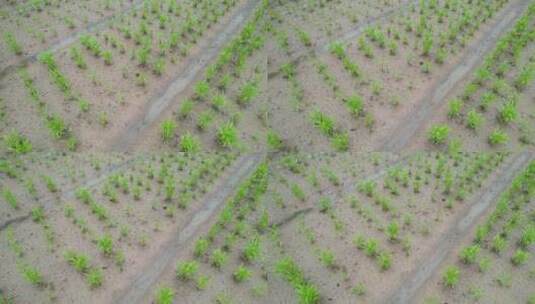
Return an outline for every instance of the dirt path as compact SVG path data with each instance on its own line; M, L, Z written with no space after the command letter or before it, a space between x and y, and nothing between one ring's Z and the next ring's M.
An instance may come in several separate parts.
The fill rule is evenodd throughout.
M452 68L435 86L429 89L427 94L417 103L421 105L408 115L381 144L379 151L400 151L407 148L407 147L416 134L420 133L426 122L429 118L437 109L445 99L465 78L470 76L473 70L480 65L486 54L492 50L500 37L513 26L516 20L521 16L529 1L518 1L507 8L495 19L499 20L483 35L483 38L477 41L473 41L460 63Z
M143 0L134 0L132 5L123 10L111 15L90 23L79 30L74 32L62 39L54 43L46 48L21 57L17 57L15 61L2 68L0 72L0 80L11 73L31 62L36 61L39 54L46 51L55 52L65 47L78 40L82 35L95 32L107 26L115 20L124 16L137 9L142 7L143 3Z
M45 212L52 209L57 206L57 201L66 201L74 198L76 190L81 187L91 188L100 184L106 180L109 176L122 169L127 167L140 158L139 156L137 157L131 157L121 163L111 165L105 168L101 172L101 174L96 177L87 180L83 183L72 187L60 193L47 198L36 203L41 206L42 206ZM4 223L0 223L0 231L8 227L9 225L21 223L31 218L31 211L26 215L20 216L6 220Z
M144 270L137 275L131 282L127 288L120 293L113 302L119 304L131 304L140 303L152 289L165 270L173 266L177 255L185 248L187 243L192 240L200 228L216 215L216 211L222 206L244 179L248 177L265 157L261 154L252 154L241 158L233 167L230 171L229 178L212 192L186 225L178 228L156 256L150 260L151 262L145 266Z
M402 283L400 287L391 294L387 303L397 304L400 303L413 303L418 292L428 279L432 277L435 272L439 270L441 265L449 254L453 254L452 250L472 231L472 229L481 217L494 206L500 194L506 190L520 170L524 169L528 162L533 159L533 155L528 151L515 155L509 162L502 164L502 171L487 188L482 191L480 195L467 205L466 212L462 212L450 227L448 231L437 241L437 245L433 247L431 252L411 272Z
M182 72L177 75L162 91L148 101L143 112L126 126L119 136L111 141L111 150L118 151L127 151L134 144L138 141L142 133L146 130L161 117L175 100L175 97L186 90L198 76L219 53L219 52L238 32L249 18L259 2L259 0L248 0L248 2L231 16L229 23L209 41L207 41L205 46L201 46L202 50L199 54L188 59L187 63Z

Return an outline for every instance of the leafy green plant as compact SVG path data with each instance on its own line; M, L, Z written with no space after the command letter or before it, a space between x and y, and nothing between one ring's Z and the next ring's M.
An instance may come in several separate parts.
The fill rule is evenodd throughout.
M159 287L155 295L155 303L158 304L172 304L174 300L175 293L174 290L168 287Z
M160 130L160 134L163 142L166 143L170 142L174 137L175 136L176 124L172 119L166 119L161 123Z
M190 133L188 132L181 136L180 143L180 151L183 152L190 153L194 153L198 152L201 148L201 145L199 139Z
M529 258L530 257L529 252L525 251L522 249L517 249L513 255L511 259L512 263L516 266L518 266L526 263Z
M447 287L452 288L456 286L458 284L459 280L460 273L459 269L455 266L448 266L443 274L442 278L443 280L443 284Z
M514 122L518 116L518 112L516 103L514 101L511 101L507 102L500 108L498 117L499 121L505 124L508 124Z
M260 244L260 240L258 237L254 237L246 244L243 250L242 255L242 259L247 262L252 262L258 259L260 255L260 251L261 249Z
M252 273L248 268L242 265L240 265L235 271L233 274L234 281L238 283L239 283L243 282L247 280L251 277Z
M333 119L329 117L325 114L317 110L311 113L311 118L312 122L316 128L317 128L325 135L330 137L334 135L335 131L335 124Z
M20 270L21 271L24 278L31 284L35 286L41 286L44 282L44 280L42 274L36 268L29 265L24 264L20 264L19 266Z
M320 297L320 295L316 287L309 283L303 283L305 284L300 284L296 286L296 290L298 295L299 301L300 304L314 304L319 303Z
M467 117L467 124L468 128L475 130L479 128L484 122L484 118L483 115L478 112L474 109L472 109L468 112Z
M101 286L103 281L103 275L101 270L94 268L87 273L86 278L86 279L88 283L91 288L96 288Z
M346 133L336 133L333 137L331 141L331 143L334 149L339 152L343 152L348 150L349 148L349 135Z
M505 144L509 139L509 136L503 131L499 129L496 129L492 131L488 138L489 143L494 146L497 145Z
M68 263L75 268L78 272L82 273L86 273L89 269L90 267L90 263L89 259L86 255L75 253L77 252L72 251L69 251L65 252L64 256Z
M350 96L345 99L346 105L350 113L355 117L362 115L364 109L363 106L363 100L361 96L357 95L354 95Z
M13 53L17 55L21 55L22 53L22 48L20 44L17 41L13 33L8 32L4 34L4 39L9 48Z
M198 270L198 263L194 261L191 261L187 262L181 262L177 263L176 270L176 274L178 279L185 281L191 280L197 274Z
M219 144L223 147L227 148L231 148L236 146L238 142L238 136L236 128L232 122L228 122L224 124L218 129L217 136L217 140Z
M478 244L466 247L461 251L460 256L461 260L466 264L472 264L476 261L478 253L479 253L480 249L479 245L476 245Z
M391 241L397 241L399 238L399 226L397 222L396 221L392 221L387 227L387 234L388 236Z
M219 269L219 268L223 267L226 263L228 258L226 253L222 250L221 249L217 249L213 251L211 257L210 256L211 265Z
M238 99L238 103L241 105L247 105L251 103L254 98L258 95L258 88L256 83L254 82L249 82L244 85L241 88L239 92Z
M459 118L461 113L462 108L464 104L462 100L458 99L454 99L450 101L448 105L449 108L448 113L448 117L451 119Z
M32 151L32 145L29 140L18 132L16 131L12 131L4 136L4 143L8 151L13 153L16 154L24 154Z
M194 104L191 100L187 100L187 99L183 101L182 100L178 113L179 118L183 119L188 117L192 111L194 106Z
M392 262L392 257L390 253L382 251L377 257L377 262L382 271L388 270L391 266Z
M8 205L9 205L14 209L19 209L19 203L16 196L7 187L4 187L3 191L2 189L2 196Z
M109 256L113 253L113 241L109 235L105 235L97 241L97 244L101 252L106 255Z
M432 143L436 145L440 145L445 143L448 137L450 131L448 126L443 124L440 124L432 126L428 133L428 140Z

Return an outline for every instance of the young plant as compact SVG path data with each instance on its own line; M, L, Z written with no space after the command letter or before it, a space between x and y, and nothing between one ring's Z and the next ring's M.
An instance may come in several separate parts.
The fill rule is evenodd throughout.
M316 128L317 128L325 135L330 137L334 135L335 131L335 124L333 119L329 117L325 114L317 110L313 112L312 111L311 118L312 122Z
M4 199L13 209L19 209L18 200L11 190L10 190L6 187L5 186L2 192L2 195Z
M180 150L181 152L192 153L197 153L200 149L200 142L198 138L188 132L182 135L180 141Z
M227 261L228 258L226 253L222 250L221 249L217 249L212 252L210 259L210 261L211 265L219 269L225 265Z
M8 151L15 154L25 154L32 151L32 145L29 140L18 132L16 131L12 131L4 136L4 144Z
M448 126L444 124L440 124L432 126L428 133L428 140L432 143L436 145L441 145L445 143L449 135L450 130Z
M175 136L176 124L172 119L168 119L163 121L160 127L160 134L163 142L166 143L170 142L174 137Z
M178 279L185 281L188 281L192 279L197 274L198 270L198 263L194 261L190 261L188 262L181 262L177 263L176 270L176 274Z
M460 273L459 269L455 266L448 266L443 274L442 279L443 279L443 283L446 287L451 288L455 287L458 284Z
M260 239L257 237L255 237L248 242L243 250L242 255L242 259L246 262L252 262L256 260L257 260L260 255L260 249L261 251L260 244Z
M15 38L15 37L12 33L8 32L4 34L4 39L9 48L13 53L17 55L21 55L22 53L22 48Z
M175 294L174 290L168 287L160 287L157 291L155 295L155 304L171 304L173 303Z
M509 136L503 131L499 129L496 129L492 131L488 138L488 142L493 146L505 144L509 139Z
M465 248L461 251L460 256L461 260L466 264L472 264L476 261L478 253L479 253L480 249L479 245L475 245L469 246Z
M478 112L474 109L473 109L469 111L467 115L467 125L469 129L475 130L479 128L484 122L484 118L483 115Z
M240 265L233 274L234 281L238 283L239 283L243 282L247 280L251 277L252 273L248 268L242 265Z
M511 259L512 262L515 266L519 266L526 263L530 256L529 252L525 251L522 249L517 249L513 255Z
M86 279L91 289L92 288L96 288L101 286L102 285L103 277L102 271L101 271L98 269L94 268L89 271L86 276Z
M232 148L236 146L237 146L238 141L238 137L236 128L232 122L228 122L224 124L218 129L217 136L217 140L220 145L225 148Z
M100 250L104 255L109 256L113 253L113 241L109 235L105 235L97 241L98 246Z

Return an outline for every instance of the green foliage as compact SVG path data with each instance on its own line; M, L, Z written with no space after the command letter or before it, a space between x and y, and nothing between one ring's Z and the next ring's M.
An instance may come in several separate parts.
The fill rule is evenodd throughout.
M522 249L517 249L513 255L511 259L512 263L516 266L518 266L526 263L530 256L529 252Z
M110 257L113 252L113 241L109 235L105 235L97 241L97 244L101 252L106 255Z
M325 135L330 137L334 135L335 131L335 124L333 119L329 117L325 114L317 110L311 113L311 118L312 122L316 128L317 128Z
M177 263L176 270L176 274L178 279L185 281L188 281L194 278L198 271L198 263L194 261L191 261L187 262L181 262Z
M175 136L176 124L173 119L166 119L161 123L160 130L160 134L163 142L166 143L170 142L174 137Z
M258 88L256 83L254 82L248 82L243 86L241 87L239 92L238 99L238 103L241 105L247 105L251 103L254 98L258 95Z
M450 130L448 126L443 124L440 124L432 126L428 133L428 140L432 143L436 145L440 145L445 143L448 137Z
M461 251L460 256L461 260L466 264L472 264L476 261L478 253L479 253L480 249L479 245L476 245L478 244L466 247Z
M209 96L210 92L210 88L209 84L205 81L199 81L195 86L194 90L195 96L196 99L201 100L206 100Z
M67 135L68 131L67 127L65 123L62 118L57 115L52 115L48 117L47 122L47 126L51 134L55 139L59 139L63 138Z
M357 95L353 95L351 96L350 96L345 99L346 105L350 113L355 117L357 117L363 114L364 107L363 106L363 100L361 96Z
M392 257L390 253L386 252L381 252L377 257L377 262L379 266L382 271L388 270L391 266L392 262Z
M67 251L64 255L65 258L70 265L74 267L77 271L81 273L85 273L89 270L90 266L90 262L88 257L87 256L83 254L79 254L73 251Z
M348 150L349 148L349 135L346 133L336 133L333 137L331 141L331 143L334 149L339 152L343 152Z
M237 130L233 123L232 122L228 122L224 124L218 129L217 136L217 140L220 145L225 148L232 148L237 146L238 141L238 137Z
M458 99L454 99L450 101L448 105L449 108L448 113L448 117L452 119L459 118L461 113L462 108L464 104L462 100Z
M467 117L467 124L468 128L475 130L479 128L484 122L484 118L482 114L478 112L474 109L472 109L468 112Z
M96 288L101 286L103 281L103 275L101 270L94 268L87 273L86 278L86 279L88 283L91 288Z
M21 264L19 267L20 271L25 279L27 281L31 284L38 287L42 285L44 282L43 276L42 275L36 268L29 265Z
M319 292L316 287L309 283L305 283L296 286L296 289L300 304L314 304L319 303L320 297Z
M160 287L157 291L155 297L155 303L158 304L172 304L174 300L175 293L174 290L168 287Z
M260 240L258 237L254 237L246 244L243 250L242 255L242 259L247 262L252 262L258 259L260 255L260 251L261 249L260 244Z
M489 143L494 146L497 145L505 144L509 139L509 136L503 131L499 129L496 129L492 131L488 138Z
M194 105L194 103L190 100L184 100L182 102L178 112L179 118L183 119L189 116L193 109Z
M392 221L387 227L387 234L390 240L393 241L397 241L399 237L399 226L397 222L396 221Z
M18 132L16 131L12 131L4 136L4 142L5 146L9 152L16 154L25 154L32 151L32 145L29 140Z
M499 121L505 124L508 124L513 122L517 119L518 115L517 105L514 101L511 101L507 102L500 108L498 117Z
M7 187L4 187L3 191L2 189L2 196L8 205L9 205L14 209L19 209L19 203L16 196Z
M283 142L279 135L273 130L271 129L267 131L266 140L268 147L272 150L280 150L283 146Z
M235 271L233 274L234 281L238 283L239 283L243 282L247 280L251 277L252 273L248 268L242 265L240 265Z
M211 265L219 269L219 268L223 267L226 263L228 258L227 254L222 250L221 249L217 249L213 251L211 256L210 259Z
M190 153L194 153L198 152L201 148L201 145L199 139L195 136L191 134L189 132L182 135L180 141L180 151L183 152Z
M4 34L4 39L9 48L13 53L17 55L21 55L22 53L22 49L21 45L17 42L15 37L12 33L8 32Z
M442 278L443 280L443 284L447 287L451 288L455 287L458 283L460 275L460 273L459 269L455 266L448 266L443 274Z

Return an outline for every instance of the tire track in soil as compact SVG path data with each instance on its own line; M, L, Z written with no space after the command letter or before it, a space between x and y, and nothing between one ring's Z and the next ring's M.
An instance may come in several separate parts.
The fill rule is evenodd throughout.
M494 47L500 37L513 27L516 21L522 14L529 3L529 1L522 0L510 5L509 7L502 11L500 15L495 17L497 20L484 35L481 39L472 42L459 63L448 71L443 78L438 81L433 87L429 89L427 94L415 104L421 105L406 116L403 120L386 139L382 141L379 151L401 151L409 145L417 134L421 134L422 129L431 116L442 104L447 96L451 93L467 78L471 75L473 70L477 68L482 62L484 58Z
M467 205L466 210L459 215L447 231L443 234L429 253L408 275L395 292L391 293L389 299L386 303L396 304L409 303L414 303L419 291L424 285L439 269L441 265L463 239L472 231L474 226L482 216L490 211L490 207L495 205L500 194L505 191L519 172L526 167L529 162L533 159L532 153L525 151L514 156L509 162L502 164L501 168L501 172L488 187L480 192L481 194L474 198L471 203Z
M141 303L164 272L166 270L173 265L174 259L186 246L194 237L198 233L200 228L214 218L220 208L233 193L243 180L247 178L264 158L264 154L249 154L236 163L233 169L230 170L228 179L221 185L211 192L208 197L204 200L204 204L194 213L189 222L177 229L175 234L169 239L158 254L144 268L131 282L128 286L118 294L112 302L118 304L130 304Z
M259 0L249 0L246 4L236 11L222 30L203 46L201 52L195 56L189 58L182 72L167 84L165 88L150 99L145 105L145 109L125 127L125 130L121 134L111 141L110 148L114 151L126 151L139 140L141 134L156 122L168 109L175 99L175 97L185 91L208 65L219 53L219 52L238 32L243 26L252 14L259 3Z
M136 157L132 157L118 164L114 164L105 168L98 176L87 180L79 185L71 187L68 189L60 193L47 198L37 203L38 205L42 206L45 212L50 210L57 206L56 202L69 200L74 198L76 190L81 187L91 188L96 186L100 184L108 178L112 174L118 171L127 167L137 160L141 159L141 155ZM29 211L28 214L9 219L4 222L5 223L0 223L0 231L4 230L4 229L13 224L19 224L31 218L31 211Z
M409 8L411 4L416 4L420 1L411 0L407 0L395 7L387 10L375 16L370 17L363 22L359 22L354 28L344 33L340 36L327 42L321 43L320 45L310 48L302 47L289 58L289 63L297 64L310 55L323 54L329 52L329 45L334 42L347 42L361 35L362 32L368 27L372 25L386 20L395 14L400 14ZM280 68L275 66L275 70L268 72L268 78L272 78L280 73Z
M72 33L64 38L48 46L43 49L18 58L13 62L2 68L0 72L0 80L20 68L32 62L36 61L39 54L48 51L55 52L71 44L79 39L82 35L92 33L104 28L110 24L115 20L127 15L131 12L142 7L143 3L143 0L135 0L132 5L116 13L90 23L81 29Z

